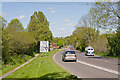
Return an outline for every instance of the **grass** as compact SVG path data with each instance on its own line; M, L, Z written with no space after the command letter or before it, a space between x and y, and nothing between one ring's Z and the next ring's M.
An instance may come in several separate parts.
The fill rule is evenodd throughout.
M114 56L110 56L104 53L95 53L95 55L103 56L109 58L113 58L118 59L118 57Z
M9 64L2 64L2 75L3 75L8 72L19 66L32 58L34 57L27 55L24 54L23 56L19 55L15 55L11 57L9 62L7 63Z
M14 72L5 78L5 79L9 79L12 78L12 80L13 80L13 78L15 79L20 78L24 78L26 80L26 79L30 80L28 79L36 80L36 79L38 80L47 79L51 80L56 79L62 79L60 80L65 79L69 80L72 79L77 79L77 77L73 75L70 74L72 73L70 73L57 65L53 60L52 58L54 54L58 51L61 51L59 50L53 50L51 54L51 52L48 52L48 54L46 53L42 53L35 59L29 63L27 64L23 67Z

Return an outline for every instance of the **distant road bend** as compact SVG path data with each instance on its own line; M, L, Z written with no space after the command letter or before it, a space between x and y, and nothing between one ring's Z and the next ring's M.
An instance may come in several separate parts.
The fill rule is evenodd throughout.
M57 52L53 57L54 61L60 66L71 73L75 75L79 78L118 78L118 59L107 58L95 55L96 56L85 56L83 52L75 51L77 54L77 62L70 62L72 61L68 62L63 62L62 59L62 50L61 52Z

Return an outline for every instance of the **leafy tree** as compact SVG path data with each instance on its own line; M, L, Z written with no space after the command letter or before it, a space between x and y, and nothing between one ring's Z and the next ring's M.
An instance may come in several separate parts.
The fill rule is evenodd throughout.
M110 47L110 51L108 55L112 56L116 56L120 57L120 52L119 54L120 50L120 45L119 47L120 41L120 30L119 32L120 28L118 26L117 33L112 34L108 36L108 44Z
M58 39L57 45L61 47L63 47L63 43L62 39Z
M36 41L45 40L51 40L52 38L52 34L50 30L49 29L49 23L46 18L45 15L41 12L36 13L38 12L34 12L34 13L31 17L30 22L27 28L28 29L28 33L29 32L35 37Z
M32 53L34 50L34 44L36 43L34 37L29 34L28 32L24 31L23 27L19 20L15 19L11 21L8 25L3 31L2 40L2 56L5 63L6 63L10 60L10 56L16 55L14 54L21 55L26 54L30 55L34 54Z
M93 8L91 8L91 13L93 17L96 21L97 23L97 27L100 27L106 29L114 28L118 26L118 18L120 18L119 14L118 13L118 6L119 2L97 2L95 3Z
M39 50L40 41L48 41L46 40L51 41L52 39L52 33L49 28L49 21L48 23L47 19L43 13L39 11L40 12L33 12L35 13L31 16L30 21L27 28L28 32L33 36L34 36L34 37L37 42L37 45L36 46L38 52Z
M91 9L91 13L93 17L96 21L97 25L97 27L100 27L104 29L110 29L108 30L115 28L113 29L117 29L118 30L114 33L112 33L108 35L107 34L108 44L110 48L109 54L107 55L114 56L119 56L119 52L120 50L119 45L120 41L119 43L120 40L119 35L120 37L119 32L120 34L118 23L118 19L120 18L119 11L120 8L118 8L119 3L120 4L119 0L118 2L97 2L95 3L93 8Z
M13 19L8 25L7 27L12 28L19 32L24 30L24 29L21 22L17 19Z
M75 31L74 30L73 35L70 36L70 40L69 38L71 44L75 46L76 49L81 49L79 50L84 51L85 47L89 45L88 44L93 42L94 41L96 37L96 33L97 33L95 29L94 28L86 27L77 27Z
M0 17L0 28L3 30L5 28L6 24L7 21L1 16Z
M108 41L106 35L108 34L101 34L103 35L99 35L96 40L94 40L91 44L91 46L93 46L95 50L95 52L99 52L102 53L100 52L104 53L107 52L108 48L107 43L108 45Z
M0 54L1 52L0 57L2 57L2 29L3 31L6 25L6 21L7 22L1 15L0 18Z

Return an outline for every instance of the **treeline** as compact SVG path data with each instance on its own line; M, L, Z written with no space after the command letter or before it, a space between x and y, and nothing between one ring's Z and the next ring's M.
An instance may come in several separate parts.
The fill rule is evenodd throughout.
M118 25L118 20L120 17L118 14L118 6L119 2L96 2L92 8L91 8L89 13L81 18L78 24L78 25L71 36L69 36L65 37L65 44L69 45L70 44L75 46L75 48L81 51L84 51L85 49L89 44L95 48L95 52L100 53L104 53L104 55L111 56L116 56L116 57L120 56L120 27ZM102 32L104 33L101 33Z
M1 41L2 45L2 60L3 64L12 64L12 65L17 63L20 62L20 63L24 61L29 60L27 59L31 57L29 56L34 56L35 51L36 52L39 52L39 41L42 40L51 40L52 38L52 33L49 29L49 21L48 23L47 19L43 13L39 11L40 12L34 12L34 14L30 17L30 21L27 27L27 29L24 29L24 28L21 22L17 19L10 20L12 21L6 26L6 22L8 22L2 17L0 17L1 18L1 22L0 22L2 25L1 24L2 33L2 37Z

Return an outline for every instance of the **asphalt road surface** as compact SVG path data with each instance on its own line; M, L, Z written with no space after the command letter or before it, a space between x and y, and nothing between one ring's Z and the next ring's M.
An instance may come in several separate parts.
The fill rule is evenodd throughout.
M62 53L63 51L59 52L57 52L53 57L54 61L60 66L64 69L68 71L74 75L75 75L79 78L118 78L118 60L116 59L111 58L107 58L95 55L96 56L85 56L85 54L83 52L75 51L77 54L77 62L71 62L73 61L68 62L70 61L64 62L62 60Z

